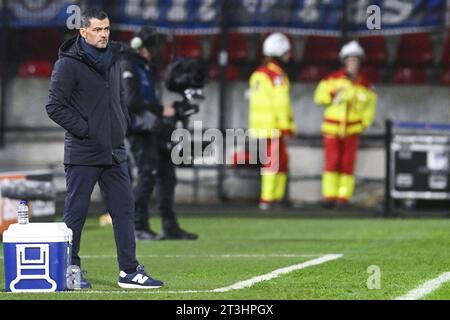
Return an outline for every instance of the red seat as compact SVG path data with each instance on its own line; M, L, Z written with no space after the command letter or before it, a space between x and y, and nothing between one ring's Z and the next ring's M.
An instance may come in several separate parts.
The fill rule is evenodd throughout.
M247 40L244 34L238 33L228 33L228 55L229 61L234 63L238 62L249 61ZM216 36L213 41L210 57L212 61L216 62L220 44L219 42L220 36Z
M450 85L450 67L446 68L448 69L443 70L443 71L440 78L440 84L445 85Z
M400 67L395 69L392 78L392 83L397 84L425 84L427 81L427 76L424 70L420 68L412 67Z
M226 79L230 81L235 81L240 79L240 75L239 71L236 66L232 64L228 64L226 68ZM212 80L217 80L219 76L219 70L218 65L214 64L215 65L212 65L209 71L209 78Z
M358 41L364 49L365 53L365 62L369 64L375 65L379 65L386 64L387 60L387 47L385 37L381 36L369 36L367 37L362 37L358 39Z
M380 76L377 68L372 66L362 66L361 71L373 85L379 82L380 80Z
M52 72L52 65L49 61L41 60L28 60L24 62L23 62L20 67L18 73L19 77L50 77Z
M194 58L199 59L203 59L203 52L199 36L193 35L178 35L173 37L173 42L169 42L167 38L166 39L163 46L163 62L165 63L169 62L171 55L178 56L182 56Z
M35 60L39 60L56 61L58 54L59 48L63 42L63 36L58 28L32 28L27 30L24 39L22 50L25 59Z
M338 56L340 49L337 37L313 36L309 36L306 41L302 60L300 61L307 64L326 63L333 63L338 60Z
M129 44L135 33L136 32L130 31L120 31L117 36L117 40L116 38L115 40Z
M172 54L173 54L172 50L173 45L172 42L169 42L166 36L163 41L162 48L162 58L164 63L166 64L168 63L170 59Z
M161 79L161 80L165 78L167 70L167 65L165 65L160 68L159 69L159 79Z
M174 48L176 56L184 56L193 58L197 58L201 59L203 55L202 50L201 44L199 36L193 35L185 35L181 36L174 36Z
M396 63L400 65L423 65L431 63L433 60L433 50L431 41L427 33L416 33L414 34L406 34L402 35L399 41L397 50Z
M443 55L441 60L441 64L444 66L450 66L450 34L447 39L446 43L444 47Z
M331 68L329 66L325 65L307 65L303 67L301 67L298 79L301 82L318 82L326 76L331 72Z

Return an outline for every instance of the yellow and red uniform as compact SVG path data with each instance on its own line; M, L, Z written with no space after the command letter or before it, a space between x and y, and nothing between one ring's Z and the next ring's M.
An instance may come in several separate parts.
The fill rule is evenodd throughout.
M294 135L295 129L295 125L290 98L290 85L288 77L280 66L275 61L271 61L265 65L258 68L252 75L250 79L250 97L249 124L250 134L253 138L262 139L267 139L267 148L266 153L270 161L264 165L261 171L262 180L261 183L261 202L265 202L269 203L282 200L285 194L288 166L288 154L285 139L285 137Z
M325 161L324 172L322 178L322 195L324 199L345 202L349 200L353 194L355 182L354 169L356 163L359 135L373 123L376 110L377 96L371 85L361 72L354 80L350 79L343 69L329 75L319 83L314 96L316 104L325 106L324 118L321 128L324 137Z

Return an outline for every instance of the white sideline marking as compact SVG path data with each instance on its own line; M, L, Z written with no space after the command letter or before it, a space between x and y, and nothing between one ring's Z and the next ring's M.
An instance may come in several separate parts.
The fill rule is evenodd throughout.
M270 280L284 274L294 271L306 268L312 266L317 265L333 260L340 258L344 255L341 254L328 254L330 255L325 255L316 259L310 260L302 263L279 269L277 269L269 273L249 279L244 281L238 282L232 285L226 287L218 288L211 291L213 292L224 292L234 290L238 290L250 287L257 283L264 281Z
M427 281L420 286L410 291L405 295L396 298L395 300L416 300L420 299L429 294L437 289L444 283L450 281L450 272L446 272L444 273L443 273L438 277L434 279Z
M200 293L225 292L233 290L238 290L250 287L259 282L270 280L284 274L312 266L318 265L323 263L341 258L344 254L327 254L315 259L314 259L298 264L275 270L269 273L246 280L238 282L232 285L211 290L178 290L166 291L162 290L140 291L130 291L126 290L114 291L101 290L95 291L96 290L77 291L77 293L94 294L99 294L103 293L112 294L110 293L119 294L137 293L156 294L164 293L167 294ZM63 293L73 293L68 291L67 291Z

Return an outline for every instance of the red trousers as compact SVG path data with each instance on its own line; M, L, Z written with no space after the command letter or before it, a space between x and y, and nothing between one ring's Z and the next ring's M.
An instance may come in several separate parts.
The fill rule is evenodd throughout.
M358 145L359 143L359 135L354 135L343 138L334 137L325 135L324 138L325 160L325 172L334 172L341 173L349 175L353 175L354 170L356 162Z

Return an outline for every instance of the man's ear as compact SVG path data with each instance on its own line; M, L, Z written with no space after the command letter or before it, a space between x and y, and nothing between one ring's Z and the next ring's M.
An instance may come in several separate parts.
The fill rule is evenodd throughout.
M85 39L86 37L86 29L84 28L80 28L80 30L79 31L81 36Z

